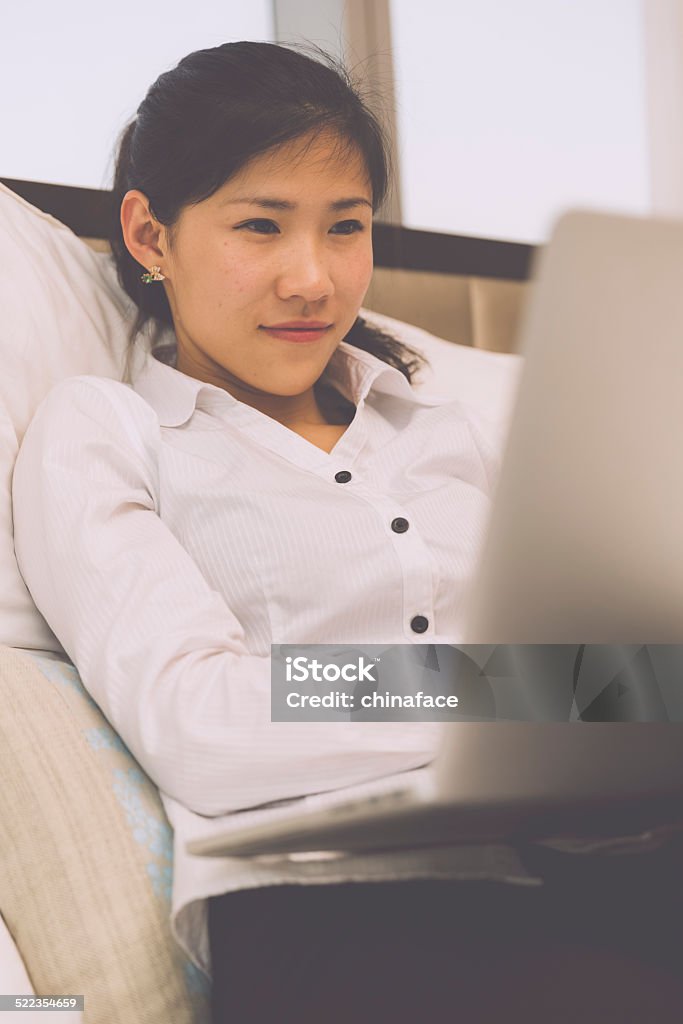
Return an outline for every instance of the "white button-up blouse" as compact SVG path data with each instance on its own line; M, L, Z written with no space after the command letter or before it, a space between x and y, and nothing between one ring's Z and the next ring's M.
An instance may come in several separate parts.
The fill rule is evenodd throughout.
M465 402L419 393L397 369L342 341L322 378L356 406L355 417L329 454L217 386L204 383L147 353L131 385L87 374L62 381L42 401L24 437L13 478L15 541L18 564L37 607L77 668L83 683L159 790L174 833L173 925L176 936L201 969L210 972L205 898L234 889L292 880L318 882L423 876L528 877L511 851L488 847L475 866L471 847L458 857L400 852L387 857L355 856L328 861L263 863L233 858L199 858L184 851L188 839L223 829L235 819L257 821L279 812L272 801L325 798L313 795L349 787L349 797L371 781L425 765L434 757L437 723L270 722L270 644L461 643L466 593L484 535L499 458ZM397 517L409 523L401 533L391 528Z

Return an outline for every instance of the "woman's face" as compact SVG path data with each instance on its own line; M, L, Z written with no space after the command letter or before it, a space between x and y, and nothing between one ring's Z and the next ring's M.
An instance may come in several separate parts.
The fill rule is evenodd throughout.
M206 201L184 209L178 222L172 249L162 231L157 244L164 258L149 256L149 264L161 264L178 342L178 370L221 387L264 411L306 408L315 384L337 346L352 326L370 282L372 270L372 192L365 165L355 150L340 146L337 139L321 136L314 140L297 140L253 160Z

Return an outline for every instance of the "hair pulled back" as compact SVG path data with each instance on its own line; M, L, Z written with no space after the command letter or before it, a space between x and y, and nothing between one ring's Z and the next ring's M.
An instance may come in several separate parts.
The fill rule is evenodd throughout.
M333 131L341 142L360 153L368 171L375 212L387 193L389 178L388 148L382 126L362 98L342 64L316 46L316 59L296 50L271 43L242 41L192 52L152 84L132 120L118 136L114 157L113 209L109 238L119 282L139 310L129 336L129 358L138 333L149 324L157 336L164 326L174 327L171 310L163 287L144 285L139 278L144 269L125 246L120 220L121 201L128 190L137 188L146 196L155 219L167 227L172 245L175 227L183 208L209 198L251 159L288 142L323 131ZM402 372L409 381L424 361L420 354L358 317L344 340L371 353Z

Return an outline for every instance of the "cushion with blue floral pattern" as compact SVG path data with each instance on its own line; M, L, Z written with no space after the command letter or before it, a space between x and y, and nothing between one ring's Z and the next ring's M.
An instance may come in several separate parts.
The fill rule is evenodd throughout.
M157 790L82 685L76 667L58 656L0 646L0 909L21 955L36 993L69 993L85 995L85 1022L93 1024L209 1024L210 982L173 938L170 918L173 865L172 832Z

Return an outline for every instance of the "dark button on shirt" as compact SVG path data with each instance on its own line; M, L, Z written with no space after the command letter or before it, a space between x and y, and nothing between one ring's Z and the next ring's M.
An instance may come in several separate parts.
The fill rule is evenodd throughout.
M391 526L392 530L397 533L403 533L407 531L409 527L409 523L408 520L402 517L397 517L392 521Z
M429 620L424 616L418 615L412 619L410 624L413 631L420 634L425 632L429 626Z
M335 478L336 482L341 483L345 483L350 481L353 475L348 471L340 471L335 474Z

